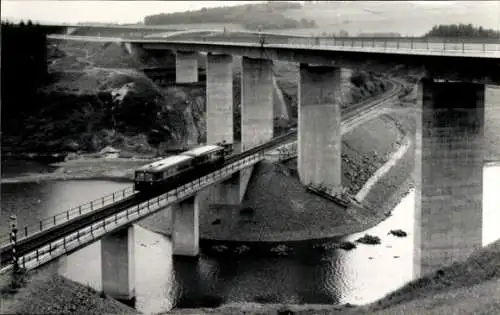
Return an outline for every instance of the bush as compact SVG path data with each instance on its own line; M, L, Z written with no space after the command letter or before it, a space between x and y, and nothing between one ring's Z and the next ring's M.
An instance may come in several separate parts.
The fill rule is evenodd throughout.
M348 241L346 241L342 242L339 246L339 248L346 250L351 250L356 248L356 244Z
M14 294L18 292L20 288L24 287L26 285L27 281L27 271L26 269L21 267L17 267L17 269L14 269L11 274L11 278L10 281L7 286L2 288L1 293Z
M381 244L381 241L379 237L370 235L369 234L365 234L364 236L356 240L356 242L370 245L374 245Z
M387 234L391 234L398 237L406 237L407 235L408 234L404 231L400 229L396 229L398 230L392 230Z
M491 38L500 38L500 31L491 29L485 29L481 26L477 27L470 24L465 24L460 23L460 24L439 25L435 25L431 30L424 35L424 37L468 37Z

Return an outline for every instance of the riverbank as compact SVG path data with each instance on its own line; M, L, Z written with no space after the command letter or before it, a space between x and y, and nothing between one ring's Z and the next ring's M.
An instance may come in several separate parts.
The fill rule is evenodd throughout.
M219 314L223 315L230 314L265 315L286 314L301 315L324 314L349 315L354 314L437 314L498 314L500 310L500 240L475 252L465 261L456 263L446 266L435 272L413 281L378 301L365 306L348 305L286 304L233 303L223 305L217 308L177 309L170 311L164 314Z
M83 158L56 163L49 165L55 169L49 172L39 173L28 173L13 177L1 178L1 183L19 183L62 180L87 179L102 180L112 180L133 181L133 171L138 167L148 163L153 160L151 157L135 158L108 158L102 157L98 158L90 157L81 157Z

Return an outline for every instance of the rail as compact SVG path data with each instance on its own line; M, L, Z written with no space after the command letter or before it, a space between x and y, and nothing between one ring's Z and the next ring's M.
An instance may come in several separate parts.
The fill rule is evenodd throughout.
M48 217L41 220L38 223L23 227L18 233L18 242L21 242L26 239L40 233L69 222L83 215L100 212L105 208L111 205L114 205L121 201L125 201L128 198L136 194L132 186L131 186L124 189L75 207L65 211L60 212L53 216ZM234 162L261 151L274 146L289 138L294 136L295 133L289 133L282 136L278 137L242 152L232 156L226 161L225 165L229 165ZM9 234L0 235L0 248L10 245L10 238Z
M68 235L76 234L79 239L80 231L87 229L88 224L82 224L90 221L90 228L91 233L95 222L102 222L106 226L107 219L123 212L123 209L129 209L134 199L138 204L148 204L157 197L145 202L135 194L133 188L129 187L58 214L52 217L41 220L42 224L34 227L41 227L31 234L25 232L26 236L20 239L18 245L19 245L18 252L26 259L26 253L33 255L37 257L40 255L40 249L47 245L50 251L54 243L60 240L65 243L67 238L66 234L56 233L44 241L42 239L35 241L35 245L25 244L22 241L28 242L27 237L36 237L36 234L43 236L41 231L50 232L50 229L59 228L59 225L66 225L71 224L70 220L74 220L77 228L69 229ZM252 160L251 164L273 156L270 150L278 149L278 160L290 159L296 156L297 152L297 141L287 142L286 140L293 139L298 132L294 131L281 136L277 137L272 140L230 157L222 168L214 172L189 183L179 187L173 191L179 194L179 190L185 191L190 187L193 189L197 181L200 186L208 177L213 176L213 180L206 185L210 185L223 178L215 178L225 175L227 176L242 168L247 167L248 162ZM391 90L368 102L376 105L397 93L401 84L393 84ZM11 247L10 244L6 246L0 246L3 263L4 265L11 257ZM351 112L355 112L352 107L342 109L343 115ZM81 215L87 216L88 221L84 222L76 222ZM366 107L365 102L361 102L356 105L362 105ZM97 204L101 204L101 208L93 208ZM102 209L111 205L115 206L108 209ZM27 226L25 231L31 231ZM134 196L133 200L126 200L132 198Z
M112 205L129 197L136 193L131 185L124 189L61 212L49 217L42 219L38 223L26 226L19 230L18 235L18 243L27 238L51 228L68 222L82 215L100 211L105 207ZM292 139L298 133L294 131L278 137L276 137L266 143L262 143L241 153L232 156L224 163L227 165L265 149L270 149L288 139ZM358 108L363 108L368 104L380 101L398 93L397 85L396 86L393 82L390 91L371 99L366 100L343 109L342 113L346 118L354 115L359 112ZM9 234L0 235L0 248L9 245L10 238Z

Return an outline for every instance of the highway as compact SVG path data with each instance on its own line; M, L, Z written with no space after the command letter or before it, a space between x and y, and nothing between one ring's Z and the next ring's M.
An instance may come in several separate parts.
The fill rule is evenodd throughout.
M68 243L78 239L78 245L70 250L75 250L104 236L108 233L139 220L163 208L186 199L202 189L228 178L235 172L250 166L264 159L267 152L296 141L298 131L294 131L248 150L231 156L227 159L221 169L170 191L154 197L146 196L134 191L132 187L117 192L111 195L98 199L92 203L88 204L73 208L71 216L68 210L50 218L40 221L40 225L22 229L18 232L20 236L17 245L17 252L19 256L25 256L25 262L36 261L34 269L39 265L41 256L48 253L53 253L54 250L64 248L64 253L69 252ZM342 109L343 121L353 120L363 113L376 107L397 96L402 91L402 83L391 79L392 86L388 91L377 97ZM7 243L9 235L4 235L0 240L2 244L0 248L0 268L8 266L12 260L12 246ZM85 243L81 239L90 235L92 236ZM49 259L43 263L55 258L56 256L50 255ZM44 227L54 221L50 227ZM103 207L95 208L100 203ZM22 236L25 231L27 236ZM34 232L28 235L28 231Z
M211 36L204 37L193 40L180 38L172 39L160 37L136 38L60 35L53 34L48 36L49 39L62 40L96 42L109 42L143 44L161 44L196 45L201 50L207 46L229 46L267 48L324 50L344 52L356 52L407 55L443 56L456 57L500 58L500 40L490 40L483 42L478 42L474 40L465 39L457 41L450 41L450 39L443 39L434 38L430 39L418 38L358 38L354 37L346 38L331 38L295 36L289 36L274 34L274 38L263 42L255 41L241 41L236 38L231 42L231 37Z

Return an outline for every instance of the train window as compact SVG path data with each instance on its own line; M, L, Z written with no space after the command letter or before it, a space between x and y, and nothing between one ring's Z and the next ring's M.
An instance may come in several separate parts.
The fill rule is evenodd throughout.
M179 172L180 170L184 170L190 167L190 164L188 163L184 163L186 164L183 164L179 166L178 167Z
M167 170L163 172L163 179L165 179L169 177L172 173L172 169L167 169Z
M149 181L149 182L153 181L153 177L151 173L145 173L145 181Z
M136 175L136 180L139 181L144 181L144 173L140 172L137 172Z

